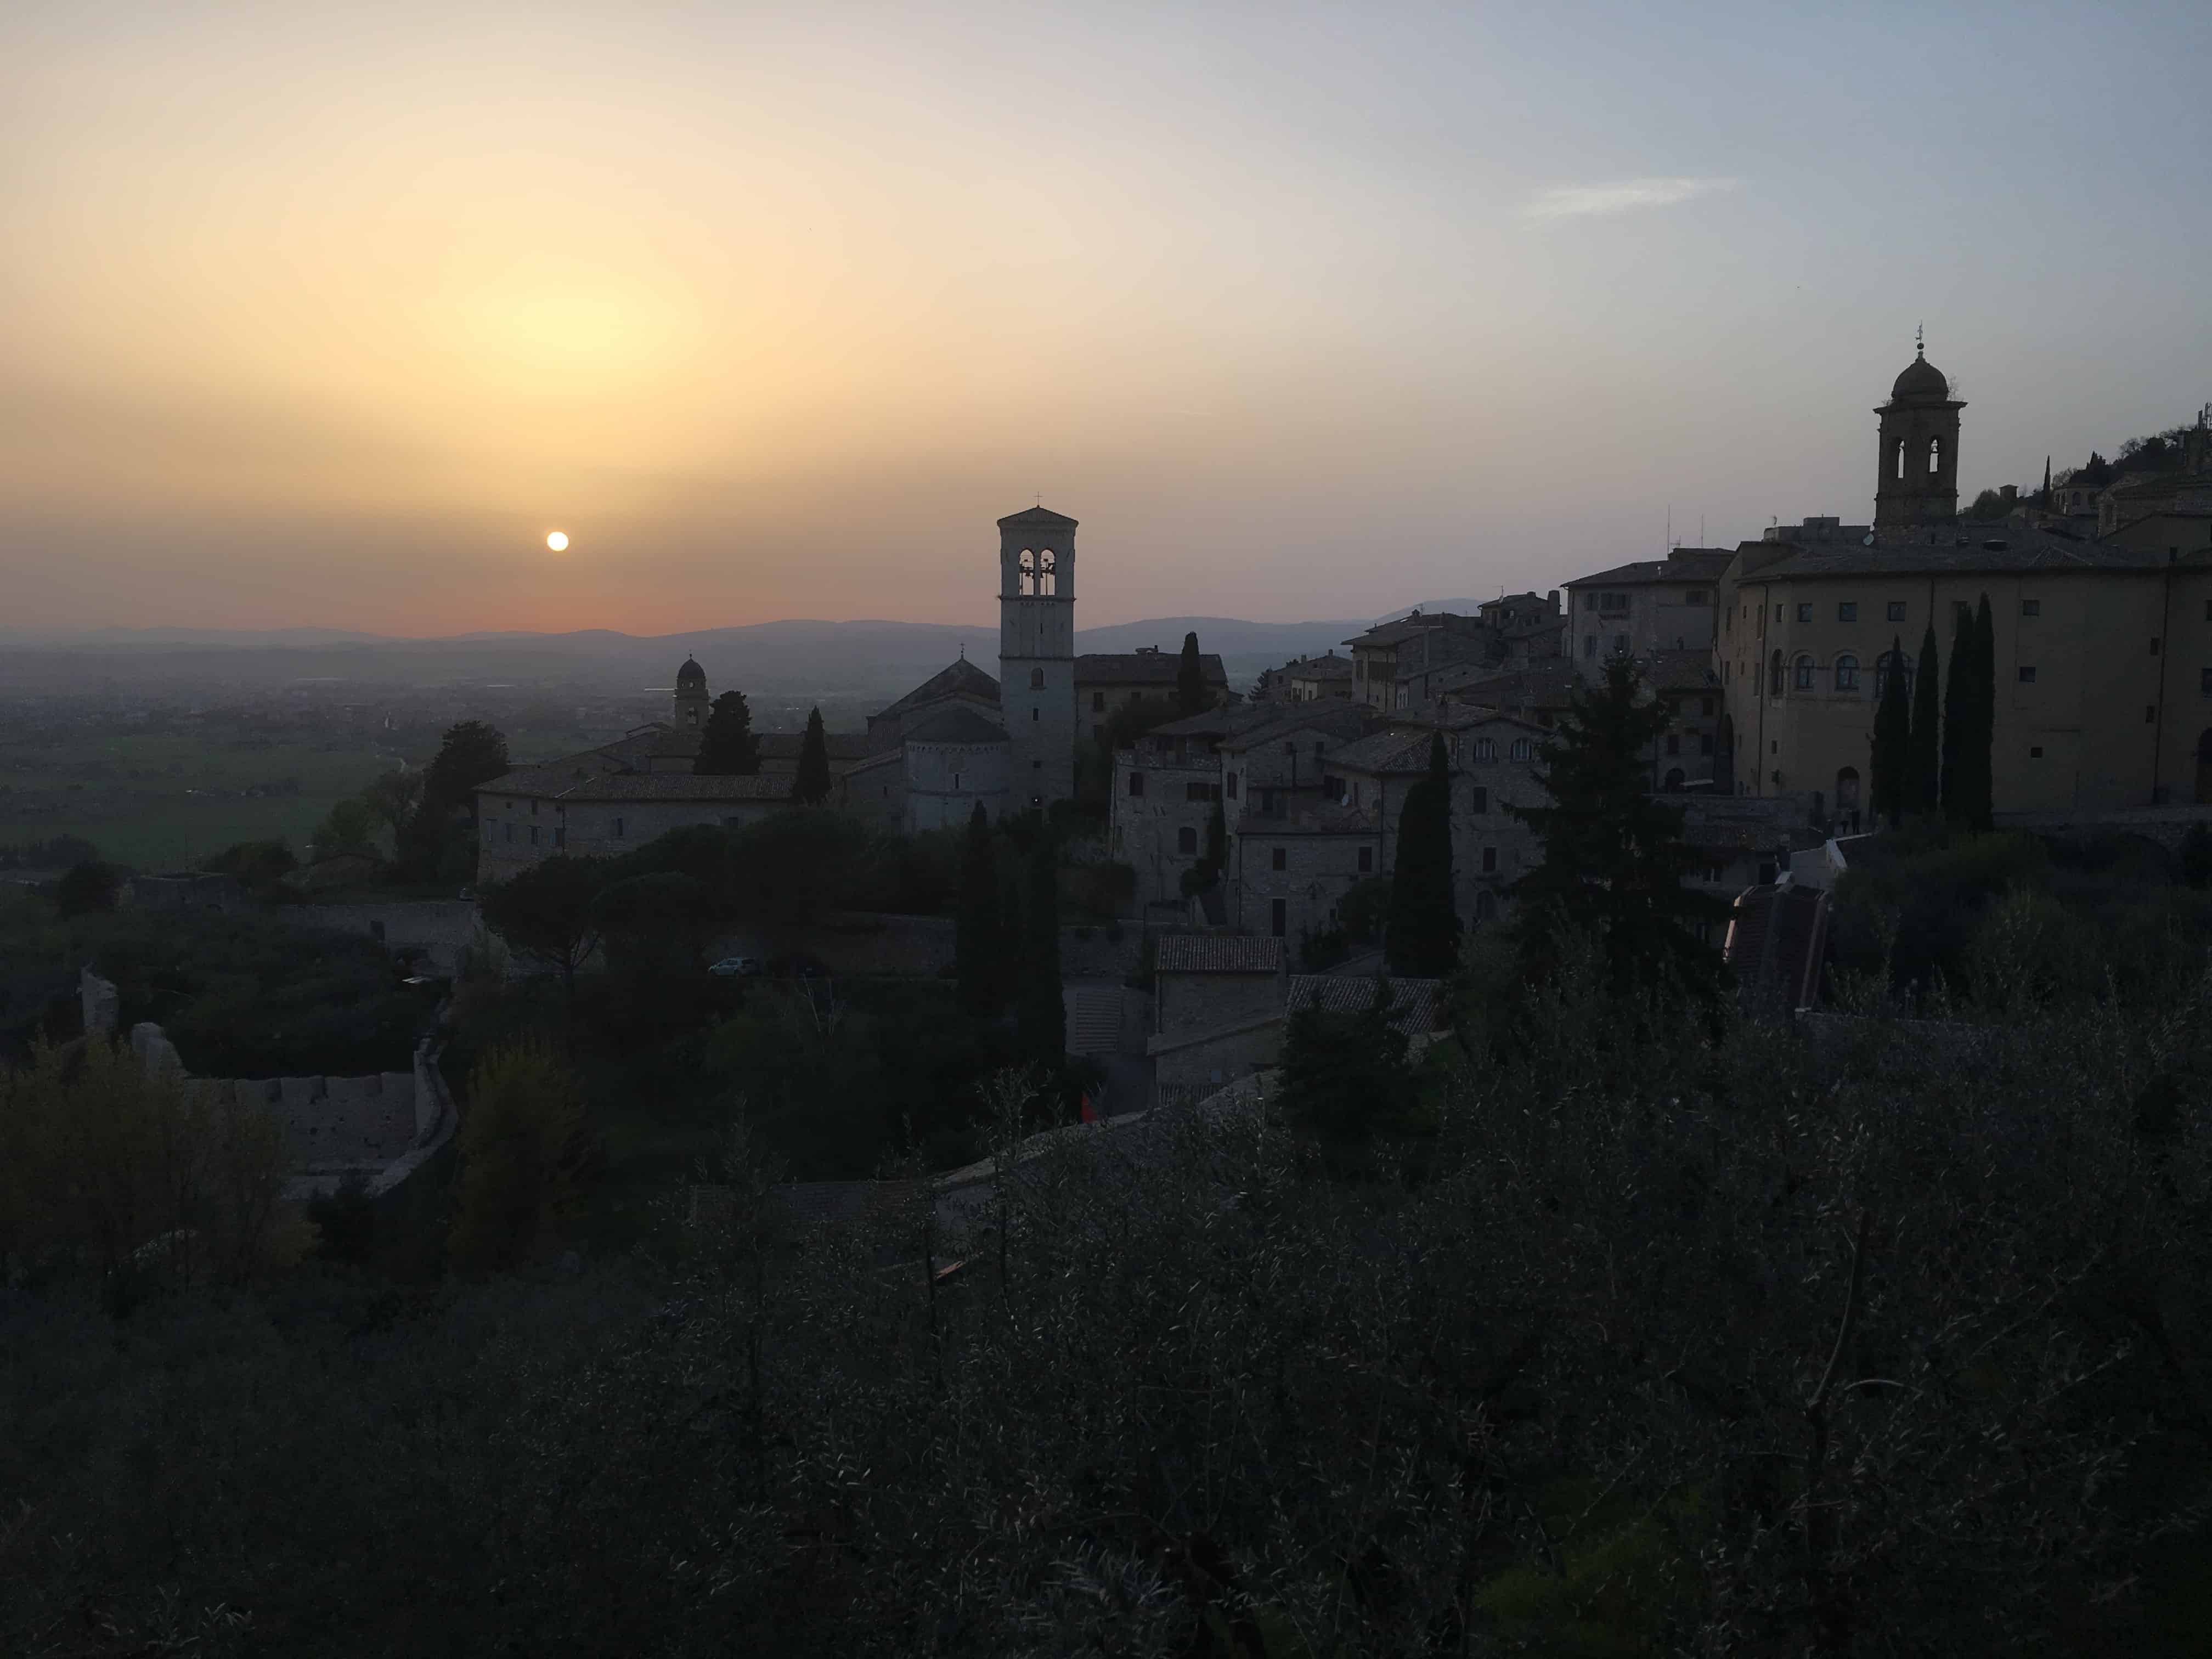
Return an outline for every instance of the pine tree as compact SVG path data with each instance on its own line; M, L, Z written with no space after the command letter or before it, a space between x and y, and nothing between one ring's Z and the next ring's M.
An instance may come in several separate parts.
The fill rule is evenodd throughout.
M1058 1073L1066 1058L1066 1022L1060 951L1056 850L1050 835L1039 830L1031 847L1021 968L1022 976L1018 1009L1018 1042L1030 1061Z
M1617 996L1664 986L1684 989L1701 1001L1717 1001L1725 978L1719 951L1697 936L1698 925L1718 926L1729 915L1727 904L1682 884L1700 860L1680 837L1685 810L1650 795L1645 755L1672 722L1667 705L1647 696L1633 665L1618 658L1607 664L1602 685L1578 692L1544 753L1540 779L1552 799L1550 806L1505 808L1542 839L1544 861L1510 889L1517 905L1513 931L1525 974L1540 978L1556 958L1557 945L1549 930L1562 925L1588 935L1603 954L1610 991Z
M751 730L749 704L744 694L732 690L714 699L694 766L695 775L755 775L760 772L758 743Z
M1972 710L1975 680L1976 631L1969 611L1961 605L1956 611L1950 660L1945 682L1940 784L1941 806L1946 819L1963 823L1968 816L1964 792L1968 787L1961 769L1976 723Z
M1873 809L1878 817L1887 817L1893 829L1900 823L1910 787L1911 732L1900 640L1894 638L1883 681L1873 733L1870 766Z
M471 720L459 723L444 732L441 749L426 769L421 798L398 842L403 864L414 879L427 880L459 874L460 879L474 864L474 837L467 832L467 821L473 814L475 789L511 770L504 735L489 723Z
M1440 978L1449 975L1456 966L1461 932L1454 901L1449 816L1449 769L1441 732L1432 734L1427 775L1407 793L1400 814L1398 854L1394 871L1386 940L1387 960L1392 971L1404 975Z
M1206 684L1197 636L1194 631L1187 633L1182 645L1176 678L1176 702L1177 718L1183 718L1205 712L1211 704L1211 697Z
M1926 628L1913 691L1905 809L1911 813L1932 817L1940 808L1941 749L1942 738L1937 678L1938 661L1937 643L1931 618Z
M959 908L957 917L955 955L960 1005L964 1012L981 1018L994 1012L1000 1004L1006 976L1004 954L1007 945L1001 913L997 852L986 808L979 800L972 813L963 839Z
M826 734L818 706L810 710L794 781L793 798L802 805L817 805L827 799L831 790L832 782L826 748Z
M1971 792L1966 801L1968 823L1978 833L1986 833L1992 828L1993 778L1992 756L1996 712L1996 658L1992 610L1986 592L1980 594L1974 623L1974 724L1967 758Z

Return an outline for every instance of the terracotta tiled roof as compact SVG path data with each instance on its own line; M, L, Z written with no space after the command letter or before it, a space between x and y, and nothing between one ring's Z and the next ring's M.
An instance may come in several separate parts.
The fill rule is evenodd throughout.
M1261 744L1280 741L1288 735L1301 731L1315 732L1343 742L1359 738L1372 719L1369 710L1343 699L1328 699L1285 705L1265 705L1265 717L1237 729L1218 745L1226 753L1243 753Z
M1360 1013L1372 1008L1375 993L1373 979L1320 975L1296 975L1290 977L1285 1012L1293 1012L1311 1006L1330 1013ZM1434 1030L1440 1022L1442 980L1389 977L1387 981L1392 1000L1391 1025L1408 1033Z
M1793 579L2039 571L2163 569L2165 556L2008 524L1875 530L1875 544L1800 549L1755 570L1744 580L1760 583Z
M1279 939L1229 933L1184 933L1163 935L1155 941L1155 972L1274 974L1282 970L1285 959L1284 941Z
M927 717L905 732L905 741L914 743L974 745L1006 743L1008 737L1003 726L969 706L960 705Z
M1385 731L1364 738L1325 757L1328 765L1340 770L1357 771L1371 775L1399 775L1426 773L1433 733L1425 731L1416 732Z
M945 697L963 695L994 702L1000 699L1000 686L996 679L969 660L962 657L881 711L873 718L879 719L903 714Z
M1572 580L1564 585L1570 589L1601 584L1615 586L1690 582L1705 583L1717 580L1723 574L1734 555L1729 550L1679 548L1668 560L1632 562Z

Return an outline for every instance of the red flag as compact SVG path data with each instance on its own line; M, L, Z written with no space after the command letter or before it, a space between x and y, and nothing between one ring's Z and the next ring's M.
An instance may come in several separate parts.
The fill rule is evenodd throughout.
M1097 1121L1097 1115L1092 1107L1090 1097L1087 1092L1080 1096L1079 1111L1081 1122L1090 1123Z

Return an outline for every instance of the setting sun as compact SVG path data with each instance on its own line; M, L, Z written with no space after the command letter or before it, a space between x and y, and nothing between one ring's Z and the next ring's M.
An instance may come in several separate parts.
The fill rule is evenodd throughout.
M545 543L548 548L556 552L564 551L569 546L569 538L566 532L557 530L549 533L545 539Z

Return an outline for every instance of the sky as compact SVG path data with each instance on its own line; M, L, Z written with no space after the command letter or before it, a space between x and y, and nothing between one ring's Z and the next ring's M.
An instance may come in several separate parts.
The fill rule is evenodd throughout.
M2190 418L2212 396L2210 6L2191 4L852 6L133 5L21 0L0 10L0 627L317 625L424 636L488 629L667 632L798 617L971 622L992 617L998 518L1040 501L1079 519L1078 625L1187 613L1279 620L1374 616L1423 599L1549 586L1680 542L1725 545L1813 513L1864 520L1875 488L1875 406L1911 356L1915 326L1966 401L1960 480L1966 495Z

